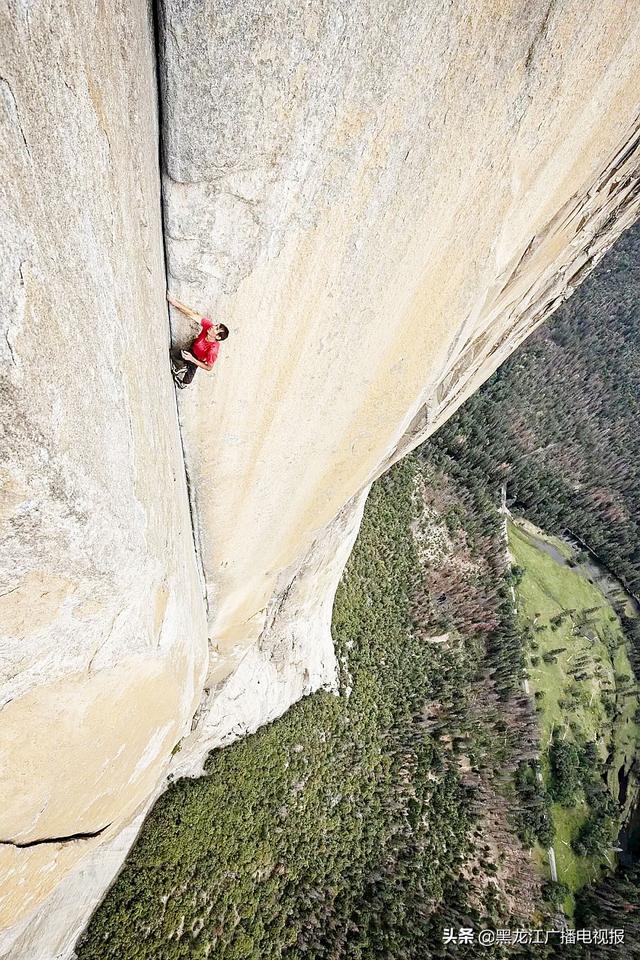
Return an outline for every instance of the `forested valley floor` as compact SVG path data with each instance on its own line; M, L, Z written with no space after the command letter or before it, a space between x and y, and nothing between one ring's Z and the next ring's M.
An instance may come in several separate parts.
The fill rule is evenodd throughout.
M546 574L537 555L509 556L501 489L515 518L527 517L550 535L578 537L633 593L640 592L639 504L640 500L640 228L629 231L567 304L513 356L434 438L378 481L370 495L361 531L336 597L332 628L340 665L340 696L320 691L295 705L285 716L243 741L210 754L205 778L179 781L157 802L115 884L95 914L77 952L80 960L340 958L398 960L527 954L527 949L446 942L445 930L552 926L558 922L569 887L551 882L543 859L560 823L573 843L575 926L625 927L625 948L611 947L611 957L640 956L640 909L636 867L606 869L620 802L613 785L588 774L621 715L628 733L636 719L623 713L637 692L632 670L640 669L640 622L629 608L608 610L606 601L581 600L545 610L532 609ZM609 676L592 651L606 648L605 630L612 630L611 656L631 658L626 685ZM580 668L569 675L569 645L587 632ZM580 957L609 956L607 946L579 946ZM580 873L580 857L591 857L594 883ZM530 956L552 956L554 947L532 947Z

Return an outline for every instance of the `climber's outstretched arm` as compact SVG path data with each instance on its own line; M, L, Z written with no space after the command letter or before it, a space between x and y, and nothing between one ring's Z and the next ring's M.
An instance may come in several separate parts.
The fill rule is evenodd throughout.
M167 293L167 299L172 305L186 316L198 323L201 323L203 316L180 302L169 293Z

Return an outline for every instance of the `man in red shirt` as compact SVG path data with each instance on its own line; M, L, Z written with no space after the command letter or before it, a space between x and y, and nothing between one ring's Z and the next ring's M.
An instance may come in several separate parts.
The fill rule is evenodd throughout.
M219 348L219 342L227 338L229 332L227 327L221 323L216 323L192 310L167 293L167 300L177 309L190 319L196 323L200 330L198 335L191 345L190 349L180 351L181 361L178 357L172 358L172 372L177 386L182 389L191 383L199 366L209 373L217 359Z

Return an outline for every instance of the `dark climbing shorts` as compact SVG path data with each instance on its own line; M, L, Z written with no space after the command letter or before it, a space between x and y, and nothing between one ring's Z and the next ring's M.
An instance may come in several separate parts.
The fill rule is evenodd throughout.
M171 367L174 381L179 388L183 388L189 385L192 381L198 369L196 365L188 361L184 360L180 353L171 355Z
M185 371L182 377L182 385L185 386L191 383L198 369L196 365L190 362L186 361L185 364Z

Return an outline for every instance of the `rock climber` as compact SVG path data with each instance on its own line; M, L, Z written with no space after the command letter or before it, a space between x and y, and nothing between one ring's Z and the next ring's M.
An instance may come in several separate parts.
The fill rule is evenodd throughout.
M177 309L191 320L195 322L199 328L199 333L188 350L184 349L177 354L172 355L171 362L173 376L176 384L181 389L187 386L192 382L198 367L208 372L212 369L218 355L219 343L227 338L229 333L228 329L223 323L215 323L210 319L197 313L167 293L167 300Z

